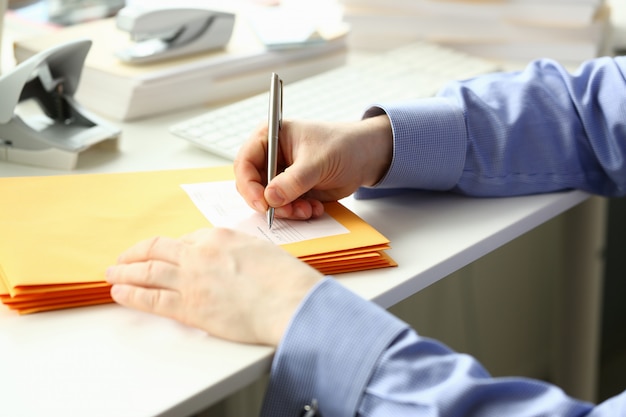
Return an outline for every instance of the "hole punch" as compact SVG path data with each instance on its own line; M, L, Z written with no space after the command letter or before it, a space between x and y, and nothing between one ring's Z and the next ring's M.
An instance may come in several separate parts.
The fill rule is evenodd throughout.
M68 170L75 168L78 156L83 151L98 143L109 141L116 148L121 131L116 127L88 112L74 98L86 56L91 46L91 41L86 39L73 41L43 51L18 65L10 72L0 77L0 95L3 99L0 103L0 159L18 163Z

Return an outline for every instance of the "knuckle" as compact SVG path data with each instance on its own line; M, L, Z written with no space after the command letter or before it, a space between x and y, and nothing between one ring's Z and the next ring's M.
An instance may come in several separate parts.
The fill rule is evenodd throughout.
M158 262L154 260L147 260L145 264L143 280L145 282L149 285L155 285L159 281L159 277L161 273L161 269Z
M155 266L155 262L152 260L148 260L145 264L143 280L148 283L150 283L154 281Z
M154 237L153 237L148 240L147 255L148 258L152 258L154 256L156 249L157 245L162 241L162 237L158 236Z
M148 307L150 311L155 312L162 315L168 316L177 317L177 311L178 309L175 301L175 297L171 293L170 291L164 290L155 290L150 292L151 294L147 302Z
M152 311L159 311L163 299L162 295L162 291L157 290L155 291L151 291L146 294L150 294L149 295L146 300L146 304L148 308Z

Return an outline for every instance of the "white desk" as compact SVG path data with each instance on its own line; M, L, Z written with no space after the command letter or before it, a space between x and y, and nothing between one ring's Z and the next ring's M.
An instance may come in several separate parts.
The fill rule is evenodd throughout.
M271 348L236 344L210 338L201 332L168 320L110 304L23 316L19 316L0 305L0 404L1 414L13 417L28 416L117 416L122 417L183 416L198 412L259 378L269 370L272 354ZM588 195L579 191L555 194L505 199L471 199L453 195L412 193L380 200L358 201L348 198L344 203L389 238L394 248L388 253L399 263L399 267L344 275L337 277L344 284L366 298L388 307L433 283L513 239L587 199ZM166 127L201 111L195 110L124 125L120 152L88 152L81 155L76 173L168 169L221 165L229 162L204 152L169 134ZM0 176L55 175L66 172L0 162ZM580 359L574 357L563 368Z
M273 350L265 347L249 346L220 341L166 319L152 316L111 304L22 316L0 306L0 350L3 359L0 381L0 401L3 416L66 416L70 415L109 416L184 416L201 410L259 378L268 371ZM392 305L586 199L587 195L581 191L555 194L507 199L471 199L453 195L412 193L391 198L366 201L344 200L345 204L388 237L393 247L389 254L399 263L399 267L344 275L337 279L363 296L387 307ZM82 155L76 173L180 168L223 164L228 162L212 156L170 135L165 128L193 111L122 126L124 133L119 154L95 152ZM65 172L0 162L0 176L61 174Z

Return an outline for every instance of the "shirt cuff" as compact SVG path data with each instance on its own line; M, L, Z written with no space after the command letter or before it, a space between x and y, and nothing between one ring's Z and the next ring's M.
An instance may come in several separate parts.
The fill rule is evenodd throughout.
M304 406L314 398L318 401L320 413L324 415L355 415L365 389L382 354L398 335L407 328L406 324L375 304L367 301L353 293L331 278L326 278L317 285L303 301L293 318L274 358L269 383L261 413L262 417L298 416Z
M381 181L373 187L360 189L356 195L357 199L387 195L389 189L415 189L445 191L454 187L460 179L465 162L467 146L467 137L465 119L462 109L455 101L440 97L434 97L389 104L377 104L366 111L363 119L386 113L391 122L394 143L392 162L388 171Z

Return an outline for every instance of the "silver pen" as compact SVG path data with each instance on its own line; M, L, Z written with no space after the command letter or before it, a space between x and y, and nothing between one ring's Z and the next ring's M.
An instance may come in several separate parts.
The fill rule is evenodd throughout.
M267 185L276 176L278 152L278 144L279 136L282 120L282 81L276 73L272 73L271 78L269 97L268 126L268 148ZM267 214L268 227L271 228L274 220L274 207L269 207Z

